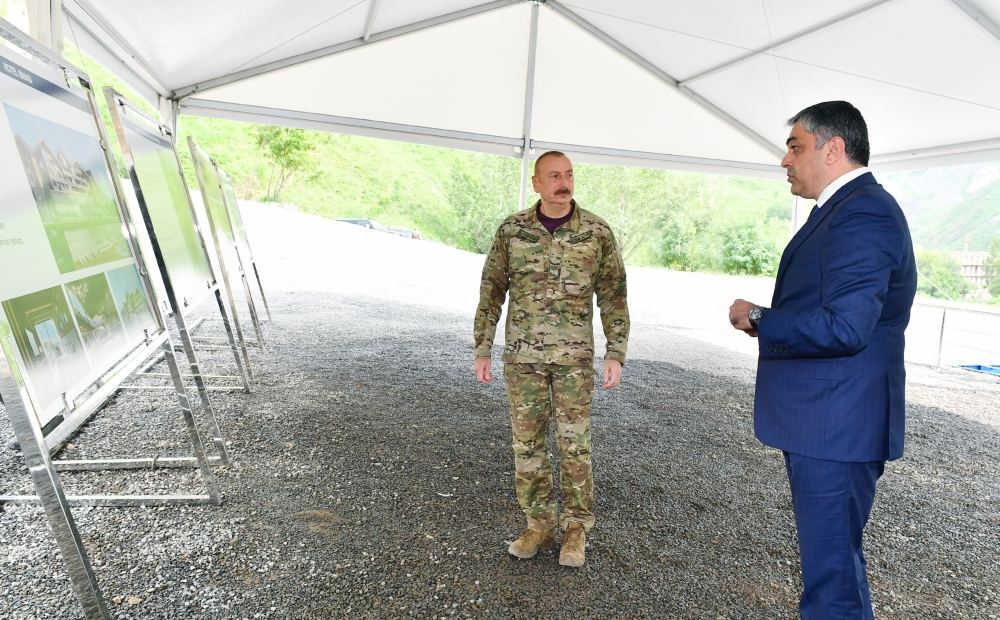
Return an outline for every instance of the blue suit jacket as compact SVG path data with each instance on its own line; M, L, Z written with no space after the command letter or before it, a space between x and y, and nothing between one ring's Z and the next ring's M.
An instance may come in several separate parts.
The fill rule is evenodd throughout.
M839 189L792 238L781 257L771 307L765 310L758 325L759 355L755 401L755 433L762 443L796 454L820 459L855 462L899 459L903 452L905 398L904 335L916 289L916 268L908 226L897 202L868 172Z

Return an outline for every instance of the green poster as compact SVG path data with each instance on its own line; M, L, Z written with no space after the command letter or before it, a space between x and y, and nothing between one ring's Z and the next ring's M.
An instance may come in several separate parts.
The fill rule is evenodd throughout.
M252 260L252 255L247 234L233 186L228 176L224 172L219 173L223 190L231 221L234 227L234 233L239 253L241 258L245 264L249 264Z
M104 154L95 138L55 122L33 115L5 102L4 107L31 190L54 257L61 274L132 257L123 231L116 201Z
M67 298L92 363L95 368L105 368L121 357L128 343L122 322L117 310L106 275L102 273L65 284Z
M129 341L133 343L144 339L145 329L151 333L156 331L157 324L153 316L135 266L129 265L106 273L116 307L129 337Z
M127 119L123 120L128 147L131 153L139 186L163 255L163 259L174 290L180 301L187 300L193 304L206 293L214 279L188 200L187 191L180 173L172 145L162 137L155 135Z
M56 286L3 302L3 308L11 327L14 338L25 362L27 374L33 378L33 387L42 410L60 399L61 393L81 380L89 373L90 367L63 291L62 287Z
M199 149L196 161L199 176L203 184L203 192L206 202L206 207L208 214L221 237L220 241L225 241L232 245L235 240L221 186L221 181L213 164L208 156Z
M230 275L241 273L241 265L236 253L234 233L232 228L226 203L221 185L221 181L216 168L207 154L198 147L192 146L192 153L206 207L206 212L217 237L216 241L220 248L225 268Z

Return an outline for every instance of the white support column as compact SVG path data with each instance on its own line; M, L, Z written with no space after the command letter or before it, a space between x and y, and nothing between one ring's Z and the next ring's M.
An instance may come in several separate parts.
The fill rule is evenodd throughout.
M0 15L3 18L12 25L24 32L30 33L31 29L28 16L28 0L7 0L7 10L5 15Z
M50 42L49 47L57 56L62 57L64 53L63 20L62 0L48 0L49 8L49 20L50 24L49 28Z
M522 127L523 144L521 155L521 176L519 206L519 211L526 208L528 182L530 164L532 159L531 136L531 127L533 111L534 88L537 51L539 11L539 2L534 2L532 6L525 94L524 113Z
M789 238L791 238L799 229L804 220L800 215L800 199L796 196L793 195L791 201L791 227L789 233Z
M162 124L169 128L176 140L177 126L177 119L179 111L179 107L176 100L159 96L158 99L158 109L161 119Z
M380 0L370 0L369 10L367 15L365 27L362 39L364 43L368 43L373 32L375 20L377 19L378 12L379 10Z
M10 21L16 26L24 29L32 37L60 58L63 54L62 17L62 0L12 0L9 4Z
M523 149L522 152L520 177L519 210L527 209L527 199L528 183L531 173L531 164L530 149Z

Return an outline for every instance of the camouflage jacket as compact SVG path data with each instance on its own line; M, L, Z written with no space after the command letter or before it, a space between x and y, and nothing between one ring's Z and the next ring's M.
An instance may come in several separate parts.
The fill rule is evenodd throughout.
M499 226L483 269L479 301L474 324L475 357L489 357L505 296L509 293L503 361L510 363L546 363L575 366L592 365L594 356L593 321L593 299L595 295L607 341L606 357L624 362L630 325L626 296L626 272L611 229L601 218L577 206L571 219L550 234L536 216L536 205L510 216Z

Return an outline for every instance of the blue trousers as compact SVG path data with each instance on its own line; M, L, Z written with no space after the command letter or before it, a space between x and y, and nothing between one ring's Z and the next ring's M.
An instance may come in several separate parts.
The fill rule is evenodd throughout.
M869 518L874 499L877 481L884 471L884 461L855 463L821 460L785 452L784 457L791 490L798 537L804 587L800 602L801 620L874 620L862 544L863 532Z

